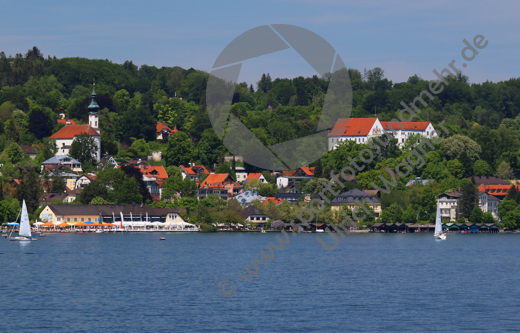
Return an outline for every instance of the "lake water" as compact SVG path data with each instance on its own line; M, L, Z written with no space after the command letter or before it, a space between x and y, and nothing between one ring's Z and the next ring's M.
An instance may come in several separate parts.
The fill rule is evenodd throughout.
M276 245L275 234L225 233L213 234L131 233L124 234L50 234L38 241L24 244L0 238L0 332L250 332L419 331L520 331L520 288L520 235L468 234L449 234L447 241L434 241L432 234L350 234L332 251L327 251L316 240L316 234L297 234L280 250L274 250L275 257L266 265L258 265L258 274L249 282L239 278L239 273L248 276L244 268L256 256L261 259L259 252L272 240ZM236 293L231 297L224 297L218 289L222 280L231 280L236 286ZM321 235L328 244L334 244L329 235ZM223 292L231 292L228 283Z

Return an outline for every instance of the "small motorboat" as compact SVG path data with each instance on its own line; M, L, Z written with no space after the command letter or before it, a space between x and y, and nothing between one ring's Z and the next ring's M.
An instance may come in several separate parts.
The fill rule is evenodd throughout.
M100 229L99 229L94 232L96 233L103 233L104 231Z
M43 233L39 234L39 237L43 237L47 236Z
M160 237L160 240L165 240L165 237Z

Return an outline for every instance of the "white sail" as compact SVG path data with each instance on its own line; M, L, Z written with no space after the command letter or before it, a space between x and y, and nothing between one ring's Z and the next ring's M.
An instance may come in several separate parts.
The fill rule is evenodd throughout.
M19 236L24 237L31 237L31 230L26 204L24 199L23 202L21 216L20 223Z
M435 235L441 234L443 233L442 226L442 222L441 218L440 207L438 203L437 206L436 218L435 231Z

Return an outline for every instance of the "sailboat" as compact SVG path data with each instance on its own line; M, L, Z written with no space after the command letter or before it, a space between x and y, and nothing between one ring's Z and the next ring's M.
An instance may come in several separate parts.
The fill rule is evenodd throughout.
M436 220L435 227L434 238L438 240L445 240L446 238L446 233L443 233L442 226L442 222L441 218L440 207L438 203L437 204Z
M26 204L24 199L23 201L20 221L19 232L19 236L10 238L11 241L36 241L39 239L33 239L32 237L28 214Z

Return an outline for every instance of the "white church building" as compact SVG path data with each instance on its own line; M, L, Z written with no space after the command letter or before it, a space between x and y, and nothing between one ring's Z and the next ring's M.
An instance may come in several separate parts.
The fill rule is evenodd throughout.
M98 111L99 107L96 101L95 84L94 85L91 102L88 107L89 113L89 125L73 125L67 122L65 126L50 137L55 140L58 151L56 155L68 155L73 141L75 140L75 137L85 133L93 137L97 145L96 157L97 161L101 161L101 137L99 127Z
M378 118L339 118L333 129L328 134L328 145L329 151L335 149L339 143L348 140L354 141L361 144L367 143L370 138L383 135L386 132L390 131L390 122L380 122ZM438 135L430 122L402 122L398 124L394 122L392 126L395 138L397 139L400 146L403 146L407 138L414 134L419 134L425 137L431 138Z

